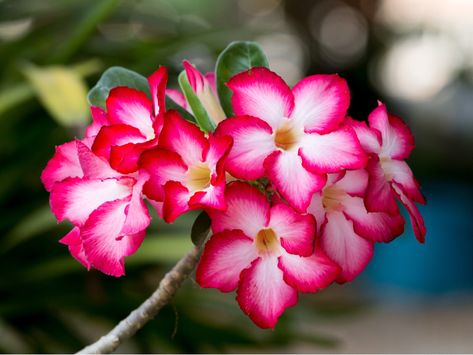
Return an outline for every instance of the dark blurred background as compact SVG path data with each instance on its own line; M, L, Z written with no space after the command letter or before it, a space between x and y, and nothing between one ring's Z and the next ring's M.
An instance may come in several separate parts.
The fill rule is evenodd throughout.
M473 347L473 137L473 2L469 0L297 0L149 0L127 1L105 0L0 0L0 352L73 352L100 336L149 296L166 270L192 246L188 235L194 214L185 215L170 227L155 218L147 238L137 254L127 259L127 277L116 279L83 268L69 256L67 248L57 243L70 226L57 224L49 210L48 197L39 180L40 173L57 146L79 134L90 118L84 96L106 67L119 64L149 76L161 63L169 67L173 87L184 57L204 71L213 70L216 56L232 40L258 40L269 57L271 68L281 74L291 85L307 74L337 72L347 79L352 93L351 116L364 120L380 99L388 104L390 111L403 117L414 131L417 147L409 161L429 201L421 208L428 230L426 245L417 245L408 224L404 235L388 245L378 245L374 259L362 275L350 285L336 286L315 295L304 295L299 305L287 311L274 331L259 331L239 310L233 295L201 289L190 279L169 306L119 350L123 352L409 352L470 352Z

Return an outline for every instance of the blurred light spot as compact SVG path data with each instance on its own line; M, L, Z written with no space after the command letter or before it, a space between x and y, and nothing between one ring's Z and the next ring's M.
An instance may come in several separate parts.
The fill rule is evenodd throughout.
M26 18L22 19L14 20L10 21L0 22L0 39L4 41L13 41L19 39L27 34L31 28L32 22L32 18Z
M329 63L337 65L344 64L349 64L360 58L364 53L367 44L368 34L366 21L363 15L357 10L340 2L331 2L330 5L317 6L312 9L310 28L312 36L316 39L321 48L322 55L326 58Z
M246 13L255 16L263 16L267 15L277 9L281 5L281 0L238 0L238 6Z
M459 62L458 49L447 39L443 37L435 35L418 37L411 37L397 42L390 48L381 61L377 73L378 79L383 88L391 95L411 100L425 100L435 95L450 82L459 66Z
M306 54L303 45L297 36L290 34L279 33L281 34L273 34L259 37L256 40L261 46L268 58L271 70L275 71L279 75L290 85L294 84L302 78L306 68Z

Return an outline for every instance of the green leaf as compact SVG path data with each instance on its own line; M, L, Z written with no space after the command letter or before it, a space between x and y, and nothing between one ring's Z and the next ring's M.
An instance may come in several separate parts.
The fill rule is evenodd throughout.
M197 217L192 226L191 233L191 239L195 246L199 246L203 245L209 234L211 223L210 217L208 215L205 211L202 211Z
M254 42L244 41L237 41L230 44L221 52L217 60L215 72L216 76L217 90L221 104L228 118L234 115L231 102L232 92L226 85L229 79L233 76L254 67L269 67L268 61L264 53L258 44Z
M115 87L122 86L133 88L146 93L151 100L151 95L148 82L146 78L140 74L125 68L116 66L108 69L104 72L97 83L89 92L87 98L90 105L94 106L98 106L105 109L106 107L106 100L111 89ZM195 123L195 118L186 110L175 102L170 97L166 96L166 105L167 109L173 109L177 111L186 119Z
M37 96L42 104L54 119L63 126L70 127L85 125L88 121L89 109L85 98L87 93L87 87L84 81L73 69L63 66L54 66L41 68L31 65L27 65L23 70L25 75L31 84Z
M108 69L104 72L97 83L89 92L87 98L90 105L106 108L105 103L111 89L120 86L124 86L145 92L150 98L151 96L147 79L143 76L135 72L125 68L116 66Z
M194 114L196 122L201 129L205 132L213 132L215 129L215 124L212 120L208 114L206 110L192 89L189 82L185 71L182 71L178 77L178 81L182 91Z
M178 104L168 96L166 96L166 109L169 110L175 110L179 112L180 113L182 117L191 122L197 123L196 122L196 120L194 116L181 106Z

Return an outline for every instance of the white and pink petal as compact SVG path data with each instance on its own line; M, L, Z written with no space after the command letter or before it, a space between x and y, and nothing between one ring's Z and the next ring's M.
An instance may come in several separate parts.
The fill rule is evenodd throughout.
M305 78L295 85L292 91L294 95L295 106L291 116L291 118L297 121L304 126L306 132L328 133L336 129L344 119L349 105L350 97L348 86L345 80L335 74L333 75L314 75Z
M398 117L388 113L385 105L380 103L378 107L371 112L368 118L371 128L373 128L380 132L382 140L382 145L380 155L389 157L395 159L406 159L410 154L414 146L414 139L410 130L404 122Z
M323 229L320 241L320 245L322 249L327 256L341 267L341 272L336 281L340 283L351 281L362 272L372 258L374 249L373 242L366 240L355 233L352 222L346 218L342 212L336 211L327 213L327 222Z
M269 125L259 118L248 116L238 116L240 117L230 118L223 121L219 124L215 132L215 136L230 136L233 140L233 145L226 160L226 168L234 177L250 180L257 179L263 177L265 173L263 165L264 161L276 148L272 135L273 131Z
M107 110L111 124L125 124L137 128L148 140L155 138L155 133L153 127L152 103L148 98L145 93L137 90L125 87L116 87L111 90L106 102Z
M86 222L92 212L106 202L125 198L130 196L135 179L123 177L124 178L116 179L93 180L77 178L69 178L61 182L56 184L51 192L50 199L51 210L59 221L66 219L79 226Z
M164 201L164 192L163 188L167 181L183 181L186 176L187 167L177 153L160 148L156 148L143 153L139 161L140 168L145 170L150 175L149 180L144 184L143 191L148 198L157 201Z
M223 292L231 292L237 288L241 271L249 267L253 261L257 258L256 250L253 243L253 240L244 234L239 230L234 230L230 231L226 230L212 236L206 244L198 266L196 272L196 281L201 287L208 288L216 288Z
M415 203L411 200L409 198L406 194L401 185L394 182L392 186L394 191L398 196L402 204L404 205L408 212L413 230L417 240L421 243L425 242L426 229L424 220L417 207Z
M277 128L285 117L290 117L294 107L294 97L290 89L284 81L275 73L266 68L257 67L233 76L227 83L228 87L233 91L232 102L234 112L236 116L247 115L257 117L267 122L273 128Z
M153 106L153 112L154 116L162 115L165 111L165 104L166 86L168 78L167 68L161 65L148 79L149 84L152 98Z
M129 203L129 199L125 199L112 201L105 203L93 212L90 217L81 229L81 235L83 242L85 252L90 263L93 267L106 274L117 277L124 275L125 271L124 266L124 257L128 256L134 253L141 244L146 233L143 231L133 235L122 235L121 231L125 222L126 216L125 211Z
M285 282L283 276L283 272L278 266L278 260L275 256L274 257L259 258L253 262L251 266L241 272L241 278L237 293L237 300L243 312L248 315L255 324L262 328L273 328L276 326L278 319L287 308L295 305L298 299L296 290Z
M249 237L254 238L261 229L267 227L270 215L270 205L266 198L257 188L245 183L236 181L227 186L225 193L225 197L228 208L224 211L209 210L208 212L212 222L212 229L215 233L227 230L240 229Z
M175 111L167 111L164 117L164 123L159 140L158 146L175 152L177 152L188 167L202 161L204 152L208 150L208 142L205 137L203 132L194 124L185 120Z
M272 229L279 238L282 246L288 253L303 256L310 256L313 252L316 227L315 218L311 215L298 213L288 206L281 203L272 207L270 213L270 220L267 226Z
M264 163L266 174L275 188L293 208L300 212L305 212L310 203L313 194L322 189L326 181L326 175L314 174L308 171L303 167L301 157L294 151L276 151L267 158Z
M301 142L301 146L299 153L302 158L304 167L314 173L322 174L325 173L332 173L340 171L344 169L359 169L366 166L367 157L360 144L354 132L350 127L346 125L328 134L321 135L314 133L308 134L304 136Z
M389 242L404 232L404 218L399 214L392 215L382 212L367 212L362 197L347 197L343 202L345 216L353 222L353 226L355 233L370 241L377 242Z
M80 235L80 231L79 227L74 227L70 232L59 241L60 243L68 246L69 251L74 258L78 261L85 267L89 270L91 266L88 260L83 247L83 243Z
M76 141L71 141L56 147L55 153L51 159L48 162L41 175L41 180L47 191L50 192L56 183L68 178L75 177L83 177L83 172L79 160Z
M301 292L308 292L313 293L328 286L335 281L340 272L340 267L330 259L321 251L319 250L307 257L304 257L287 253L283 253L279 258L278 267L284 272L284 279L286 283Z

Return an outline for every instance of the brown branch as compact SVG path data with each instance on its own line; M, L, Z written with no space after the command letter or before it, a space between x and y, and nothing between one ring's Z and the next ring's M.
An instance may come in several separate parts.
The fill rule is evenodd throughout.
M158 287L152 295L136 309L133 311L107 334L103 336L96 342L84 348L77 353L81 354L104 353L111 353L125 340L132 336L158 313L160 309L170 301L181 285L194 269L199 259L200 253L200 248L194 247L191 251L180 260L165 276L161 281Z

